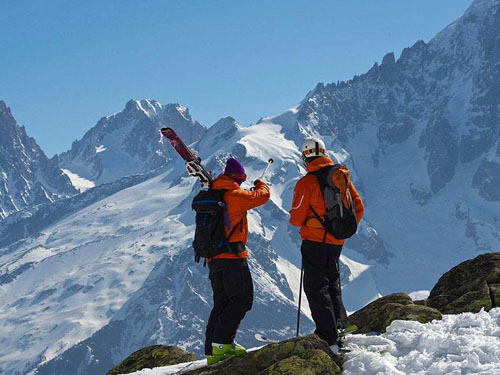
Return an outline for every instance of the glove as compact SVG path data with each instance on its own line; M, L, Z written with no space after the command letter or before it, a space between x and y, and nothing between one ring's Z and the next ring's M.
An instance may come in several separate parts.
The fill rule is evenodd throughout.
M256 188L258 183L262 183L264 181L260 179L258 179L253 182L254 186L250 188L250 191L254 191Z
M256 187L258 183L265 183L263 180L259 179L258 179L253 182L253 183L255 187Z

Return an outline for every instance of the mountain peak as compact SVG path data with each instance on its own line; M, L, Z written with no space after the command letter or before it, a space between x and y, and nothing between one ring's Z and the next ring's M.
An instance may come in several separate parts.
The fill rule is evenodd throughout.
M0 129L2 129L2 137L0 137L0 220L12 213L35 205L40 203L51 202L57 199L75 194L76 190L71 184L69 178L52 162L47 158L34 139L28 136L24 127L19 126L5 102L0 100Z
M171 103L164 106L165 112L170 115L174 115L178 114L179 115L185 120L191 122L192 118L189 111L189 108L183 106L178 103Z
M4 101L0 100L0 115L7 116L5 117L12 118L13 120L13 116L10 109L6 104Z
M137 102L138 104L139 109L143 111L148 117L153 118L155 117L162 111L163 107L160 103L154 100L146 99L144 99Z
M395 61L395 56L393 52L389 52L391 53L388 53L384 56L382 61L382 65L390 65L395 64L396 60Z
M464 18L472 14L477 15L485 15L491 12L494 7L498 9L500 5L500 1L498 0L475 0L469 7L464 14Z
M170 146L163 141L159 131L161 127L168 126L174 128L187 144L199 139L206 129L204 126L192 120L188 108L176 103L164 105L155 100L149 99L132 99L127 102L123 111L102 118L95 127L89 130L81 140L73 143L69 151L59 155L59 165L69 171L96 184L110 182L128 175L147 172L161 167L173 154Z
M160 103L154 100L145 99L139 100L132 99L127 102L125 107L125 111L140 111L147 115L148 117L153 118L157 116L161 111L163 107Z
M231 116L227 116L227 117L222 118L216 122L213 126L214 127L233 125L239 125L237 121L232 117Z
M492 33L491 26L492 20L497 17L500 10L500 0L475 0L469 7L464 14L440 32L431 40L430 44L434 46L441 46L463 44L469 44L472 46L478 46L482 43L469 43L471 38L477 38L479 42L482 38L487 37ZM476 52L470 51L474 54Z

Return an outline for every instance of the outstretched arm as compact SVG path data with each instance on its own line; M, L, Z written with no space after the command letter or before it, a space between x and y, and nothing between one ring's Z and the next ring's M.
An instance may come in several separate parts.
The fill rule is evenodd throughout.
M244 190L238 190L235 192L236 196L235 197L238 201L239 206L243 210L248 210L259 206L265 204L269 200L270 196L270 189L266 183L261 180L257 180L255 183L255 190L250 191Z

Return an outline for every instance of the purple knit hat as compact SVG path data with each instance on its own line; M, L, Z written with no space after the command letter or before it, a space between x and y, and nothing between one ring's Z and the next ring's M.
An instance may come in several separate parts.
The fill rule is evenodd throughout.
M224 172L224 174L229 176L230 177L236 182L240 184L245 181L247 176L246 176L244 167L243 166L240 162L233 158L231 158L227 160L226 165Z

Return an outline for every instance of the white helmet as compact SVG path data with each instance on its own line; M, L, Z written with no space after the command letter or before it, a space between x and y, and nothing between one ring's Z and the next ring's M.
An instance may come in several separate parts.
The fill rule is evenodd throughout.
M309 138L304 141L302 148L302 157L304 164L307 164L307 160L310 158L320 156L327 156L326 148L324 143L321 139L317 138Z

